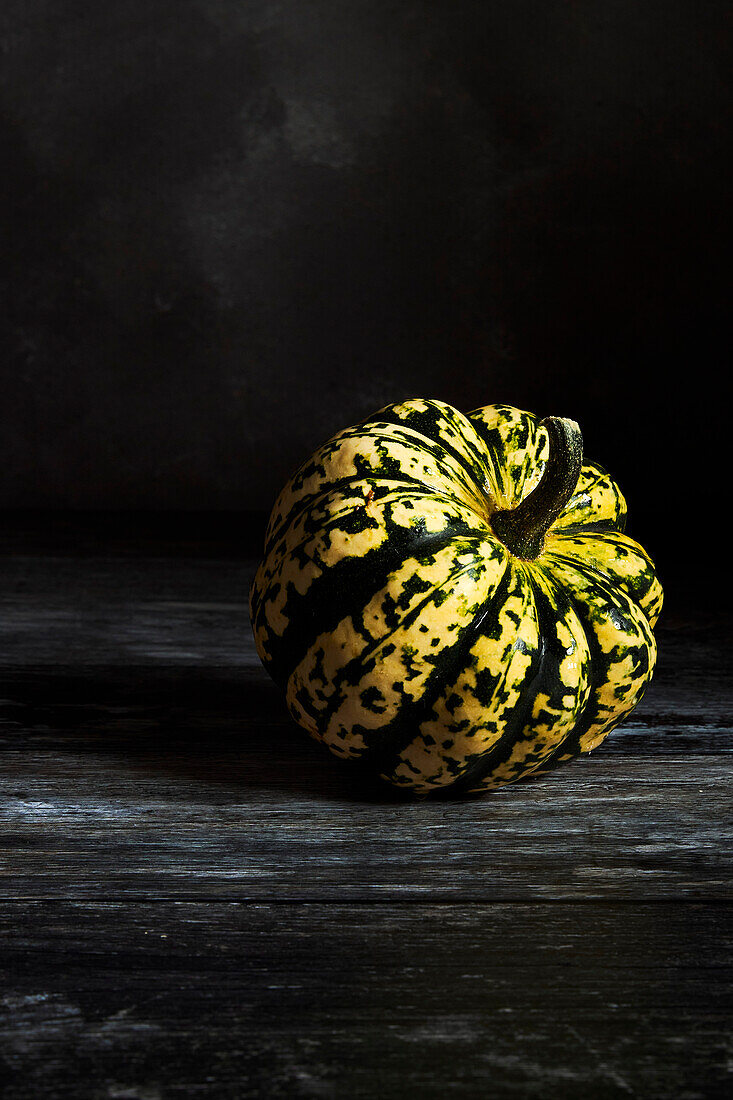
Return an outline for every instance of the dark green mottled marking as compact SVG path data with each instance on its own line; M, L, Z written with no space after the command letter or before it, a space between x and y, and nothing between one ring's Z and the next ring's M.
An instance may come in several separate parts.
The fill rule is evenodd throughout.
M508 406L489 406L465 416L442 402L415 400L392 405L330 440L302 465L277 499L268 527L264 559L251 592L251 610L260 654L274 678L284 685L307 655L302 680L292 681L300 721L336 737L341 754L361 750L361 738L367 745L364 765L389 775L398 764L406 771L394 781L407 788L447 782L456 793L490 781L511 782L536 768L542 771L589 747L637 703L654 666L655 646L651 628L663 599L653 565L640 547L622 535L626 506L619 488L600 465L585 462L576 486L533 562L525 559L523 585L531 584L540 634L536 651L519 637L521 618L505 605L516 581L515 567L507 568L491 598L463 609L456 622L444 613L450 588L435 588L425 574L441 551L455 546L456 574L478 579L484 566L467 548L492 545L490 522L499 511L522 513L547 471L550 444L536 417ZM403 754L449 684L456 688L437 725L427 725L422 744L436 748L414 759L441 759L443 769L426 776ZM342 700L347 714L393 714L398 695L398 716L380 727L329 728ZM474 642L481 634L496 641L496 664L461 675ZM581 665L565 665L570 681L563 685L560 673L572 617L572 637L586 636L591 660L583 646ZM496 667L509 667L517 652L530 661L525 676L521 660L509 685ZM423 597L435 609L439 630L417 619ZM377 637L364 619L370 603L369 622L400 633L399 642ZM462 691L473 693L472 719L458 719ZM478 730L501 733L489 750ZM413 621L415 647L401 631ZM379 679L380 663L388 660L390 675ZM466 754L471 738L476 737L477 752ZM373 596L384 589L379 612Z

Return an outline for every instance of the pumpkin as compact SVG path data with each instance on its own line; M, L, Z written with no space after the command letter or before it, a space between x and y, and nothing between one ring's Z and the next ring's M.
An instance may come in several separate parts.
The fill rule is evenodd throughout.
M299 468L277 498L267 527L264 555L251 586L250 609L258 656L282 689L292 718L339 758L359 760L390 784L416 794L488 791L594 750L639 701L656 665L655 627L663 594L649 555L624 532L626 505L618 486L601 465L583 460L581 432L575 422L554 416L543 419L506 405L489 405L466 415L442 401L414 399L391 405L333 437Z

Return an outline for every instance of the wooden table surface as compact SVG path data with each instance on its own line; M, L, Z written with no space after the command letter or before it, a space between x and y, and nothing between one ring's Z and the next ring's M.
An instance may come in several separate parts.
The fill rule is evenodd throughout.
M0 716L4 766L0 783L0 945L0 1077L7 1100L112 1098L367 1097L693 1098L733 1095L731 1017L731 638L723 615L669 609L662 618L658 674L640 707L600 750L548 776L477 799L405 802L370 787L294 728L254 652L245 607L252 561L174 551L154 542L130 552L103 546L77 554L13 545L0 560Z

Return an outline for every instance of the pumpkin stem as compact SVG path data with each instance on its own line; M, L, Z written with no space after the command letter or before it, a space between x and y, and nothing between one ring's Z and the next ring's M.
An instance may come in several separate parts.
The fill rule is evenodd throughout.
M575 491L582 466L583 456L582 434L577 423L569 419L548 416L541 423L549 434L549 454L543 475L533 491L514 508L498 510L490 517L490 524L495 534L515 556L527 560L535 559L542 551L546 532L560 514Z

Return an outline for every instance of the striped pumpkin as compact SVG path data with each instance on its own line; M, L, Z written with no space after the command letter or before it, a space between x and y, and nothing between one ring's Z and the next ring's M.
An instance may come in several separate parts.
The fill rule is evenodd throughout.
M257 650L266 668L284 690L294 720L340 758L361 759L387 782L414 793L483 791L496 788L594 749L639 701L654 669L656 650L653 629L662 604L662 590L648 555L623 532L626 509L620 490L601 466L583 460L580 432L575 422L552 417L545 420L506 405L486 406L467 415L440 401L415 399L391 405L333 437L299 468L277 498L267 529L264 556L251 587L250 608Z

